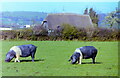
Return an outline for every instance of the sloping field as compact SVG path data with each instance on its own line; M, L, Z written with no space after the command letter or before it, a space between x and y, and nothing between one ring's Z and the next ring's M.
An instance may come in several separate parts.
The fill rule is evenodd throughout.
M118 74L118 42L89 42L71 41L2 41L2 76L117 76ZM37 46L38 47L37 50L35 60L35 62L31 62L31 57L21 58L20 57L21 62L19 63L13 63L14 59L9 63L4 62L5 56L6 54L12 46L17 45L22 45L24 44L33 44ZM98 54L96 58L96 64L92 64L92 59L82 60L83 65L74 64L76 65L71 65L69 61L68 63L68 60L75 49L83 46L95 46L98 50Z

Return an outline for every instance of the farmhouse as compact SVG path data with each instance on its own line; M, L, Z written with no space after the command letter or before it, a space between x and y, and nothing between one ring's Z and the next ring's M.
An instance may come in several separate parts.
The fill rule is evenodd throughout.
M42 26L47 29L50 30L54 30L61 26L63 24L69 24L77 27L78 28L84 27L83 28L89 27L93 27L92 21L89 15L82 15L70 13L58 13L56 14L49 14L45 19L41 25Z
M8 26L0 25L0 30L14 30L21 29L30 28L32 26L28 25L18 25Z

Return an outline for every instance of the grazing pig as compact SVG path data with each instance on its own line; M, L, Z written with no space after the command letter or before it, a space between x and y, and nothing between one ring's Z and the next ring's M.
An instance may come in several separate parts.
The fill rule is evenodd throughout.
M14 58L15 58L15 62L18 62L16 61L20 62L19 57L26 57L31 56L32 60L33 61L34 61L35 53L36 53L36 49L37 47L31 44L29 44L27 45L13 46L6 55L6 57L5 62L9 62Z
M84 46L84 47L77 48L74 53L70 58L69 61L71 61L71 64L75 64L78 61L79 64L81 64L81 61L82 59L89 59L89 58L92 58L93 61L92 62L95 64L95 58L97 54L97 49L94 47L93 46ZM71 61L72 60L72 61Z

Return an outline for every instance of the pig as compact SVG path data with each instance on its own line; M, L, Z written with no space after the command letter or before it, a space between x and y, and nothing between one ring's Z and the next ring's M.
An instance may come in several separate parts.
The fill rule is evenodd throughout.
M33 63L34 61L35 55L37 47L36 46L31 44L29 44L25 45L13 46L6 55L5 63L6 62L10 62L14 57L15 59L14 63L15 62L18 62L16 61L20 62L19 57L26 57L31 56Z
M95 47L91 46L84 46L79 48L78 49L77 47L75 51L70 58L69 61L71 61L71 64L76 64L77 61L79 63L77 64L81 64L82 59L87 59L92 58L92 63L95 64L95 58L97 54L97 49Z

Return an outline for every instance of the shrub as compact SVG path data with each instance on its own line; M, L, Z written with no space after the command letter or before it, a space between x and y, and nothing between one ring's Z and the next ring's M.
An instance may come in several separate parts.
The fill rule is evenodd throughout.
M2 38L3 39L5 40L14 39L16 38L16 31L14 30L10 31L3 31L1 32Z
M76 27L73 26L68 24L63 24L62 27L63 27L62 34L62 38L66 40L68 40L66 39L70 40L78 38L78 33L77 35L78 29L77 31Z
M85 29L83 28L79 28L77 33L78 37L78 40L86 40L87 38L87 34Z
M33 35L33 30L31 29L22 29L24 30L19 30L17 36L18 34L18 38L22 39L31 40L31 38Z
M43 41L50 40L54 41L59 40L75 40L90 41L103 41L120 40L120 31L119 29L115 29L99 28L77 28L74 26L67 24L63 24L61 28L62 28L59 32L55 30L54 34L48 35L47 30L43 28L38 29L37 27L37 30L33 29L28 29L16 30L4 31L0 32L0 39L7 40L14 40L12 39L17 40L38 40Z
M115 29L110 29L102 28L99 28L95 29L95 30L93 34L92 39L95 40L105 41L108 40L106 41L113 40L119 40L119 30Z
M39 36L47 36L48 34L47 30L43 27L41 26L35 26L33 29L34 35Z

